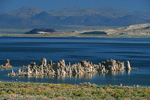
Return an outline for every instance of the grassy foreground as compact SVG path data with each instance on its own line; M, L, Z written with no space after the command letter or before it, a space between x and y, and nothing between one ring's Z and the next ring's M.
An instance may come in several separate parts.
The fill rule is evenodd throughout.
M12 82L0 82L0 99L11 100L13 99L18 100L26 100L24 99L33 100L50 100L48 99L57 100L75 100L73 99L80 100L97 100L101 99L108 100L117 100L115 99L122 100L150 100L150 87L138 87L120 86L115 86L107 85L103 86L91 85L91 84L84 86L86 85L81 86L77 85L65 84L57 84L39 83L30 83Z

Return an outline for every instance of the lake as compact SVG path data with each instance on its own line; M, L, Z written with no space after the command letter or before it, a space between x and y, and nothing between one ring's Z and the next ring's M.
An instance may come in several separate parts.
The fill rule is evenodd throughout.
M136 86L136 84L144 86L150 86L150 39L148 38L82 38L68 37L64 38L60 37L55 38L47 37L0 37L0 65L5 64L6 60L6 59L10 59L10 63L14 66L14 71L17 71L19 67L23 65L27 65L34 61L35 61L38 65L43 57L47 58L48 61L51 60L55 63L63 59L67 62L71 61L71 65L72 64L76 62L80 62L82 60L92 61L95 64L102 63L100 62L105 61L108 59L113 59L126 62L128 60L130 61L131 65L131 67L137 67L139 71L135 71L133 70L130 72L119 73L99 74L89 74L81 76L63 77L51 77L37 78L17 77L13 77L6 75L11 71L9 71L2 69L0 71L0 81L15 81L15 79L18 79L18 81L22 82L55 83L60 83L79 84L83 82L89 82L94 83L100 85L112 84L113 85L118 85L121 83L124 85L129 85L133 86L135 84Z

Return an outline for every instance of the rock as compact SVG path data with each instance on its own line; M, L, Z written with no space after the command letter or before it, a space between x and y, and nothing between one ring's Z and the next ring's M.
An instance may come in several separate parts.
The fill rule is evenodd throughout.
M112 71L124 71L124 62L121 62L117 61L116 63L116 60L110 59L111 60L107 60L107 61L102 63L105 67L107 70Z
M141 86L137 85L136 85L137 88Z
M69 61L68 66L71 67L71 63Z
M83 86L83 83L80 83L80 86Z
M106 70L104 65L102 65L100 69L101 74L102 73L106 73Z
M121 87L124 85L120 84Z
M60 62L60 66L58 67L65 68L66 67L65 62L65 60L63 58Z
M54 70L50 70L48 74L49 76L53 75L51 76L55 76L55 71Z
M105 64L104 62L103 64L105 67L107 69L111 71L116 71L116 65L117 67L116 63L116 60L114 60L110 59L112 60L107 60Z
M47 59L46 58L42 58L40 65L47 66Z
M36 62L31 62L31 66L35 66L36 64Z
M126 69L127 70L131 70L130 62L128 61L127 60Z
M94 82L92 85L93 87L97 86Z
M90 63L89 65L89 62L85 61L81 61L81 66L85 67L89 67Z
M69 74L72 74L72 70L70 66L69 70Z
M35 75L38 76L39 74L37 70L37 67L35 70Z
M87 82L83 82L83 85L86 86L88 85Z
M97 71L98 69L98 65L93 65L91 61L91 63L86 61L81 61L81 68L80 66L81 69L84 68L84 72L88 73L92 73ZM83 72L83 71L82 70L82 72Z
M14 71L13 70L12 68L10 75L13 76L15 76L16 75Z
M10 66L10 60L8 58L5 64L5 66Z
M52 60L48 63L52 66L53 65Z
M124 62L119 62L118 60L117 65L118 63L118 69L116 70L123 71L124 71L125 66L124 68Z
M21 69L19 67L18 73L21 74Z
M137 72L138 68L131 68L132 70L136 70Z
M30 67L32 66L28 65L27 69L28 75L32 73Z
M86 84L89 86L93 85L89 82Z
M0 68L3 68L7 69L14 68L12 67L14 66L10 65L10 61L11 60L7 59L5 65L1 65Z
M66 71L65 70L61 70L61 76L66 76Z

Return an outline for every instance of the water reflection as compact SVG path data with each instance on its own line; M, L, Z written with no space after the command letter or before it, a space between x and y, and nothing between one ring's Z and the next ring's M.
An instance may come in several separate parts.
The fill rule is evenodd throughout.
M131 71L132 70L128 70L126 71L127 75L130 75Z
M108 74L115 76L118 75L124 75L124 71L110 71Z
M124 71L111 71L113 72L105 73L93 73L79 74L70 74L66 76L33 76L35 77L31 76L17 76L15 77L14 75L13 78L18 78L16 77L20 78L18 80L20 79L27 78L28 82L30 81L30 78L38 79L36 78L41 79L51 79L64 80L69 78L72 79L94 79L94 77L105 78L107 74L108 75L115 76L120 75L124 75ZM130 73L130 71L126 72L129 73ZM11 77L12 77L12 76L8 76Z
M98 74L96 73L88 73L84 74L70 74L66 76L42 76L44 75L40 76L33 76L35 77L31 76L26 76L28 77L24 76L19 76L19 78L25 78L23 77L30 78L43 78L54 79L55 78L59 80L60 78L62 80L66 78L72 78L85 79L91 79L96 75ZM11 76L10 75L10 77L11 77ZM13 77L14 77L14 76L13 75ZM16 75L16 77L17 77L17 76Z
M0 68L1 71L9 71L13 68Z
M108 75L115 76L120 75L124 75L125 73L125 71L111 71L107 73L99 73L101 72L93 73L79 74L70 74L66 76L33 76L35 77L31 76L15 76L11 77L13 76L8 76L8 74L10 71L10 69L0 69L1 74L2 76L0 77L5 76L7 76L10 80L8 81L14 81L16 79L25 81L30 82L30 79L34 79L33 78L35 79L31 81L37 82L36 78L37 80L37 78L40 79L51 79L49 80L53 79L58 80L75 79L94 79L96 77L101 78L105 78L107 74ZM131 72L130 71L130 70L127 70L126 72L129 76Z
M72 77L74 78L87 79L92 79L96 74L97 73L88 73L84 74L77 74Z

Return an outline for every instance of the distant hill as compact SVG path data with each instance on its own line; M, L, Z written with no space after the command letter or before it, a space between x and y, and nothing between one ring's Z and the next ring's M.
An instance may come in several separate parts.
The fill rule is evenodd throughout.
M75 25L94 26L126 26L134 24L150 23L150 13L142 12L137 11L133 12L117 8L112 7L94 8L79 8L75 7L71 8L66 8L59 10L46 11L42 11L36 8L30 7L25 7L14 11L8 12L0 12L0 28L27 28L46 27L50 27L57 28L57 26L64 26L62 27L69 25Z
M28 18L32 17L41 12L42 12L42 11L36 8L32 7L22 7L24 8L20 8L20 9L9 12L6 13L15 17L22 18Z
M145 20L145 19L138 17L140 16L131 15L127 15L125 16L116 18L116 19L112 21L112 24L120 26L126 26L136 24L149 23L150 21L149 20Z

